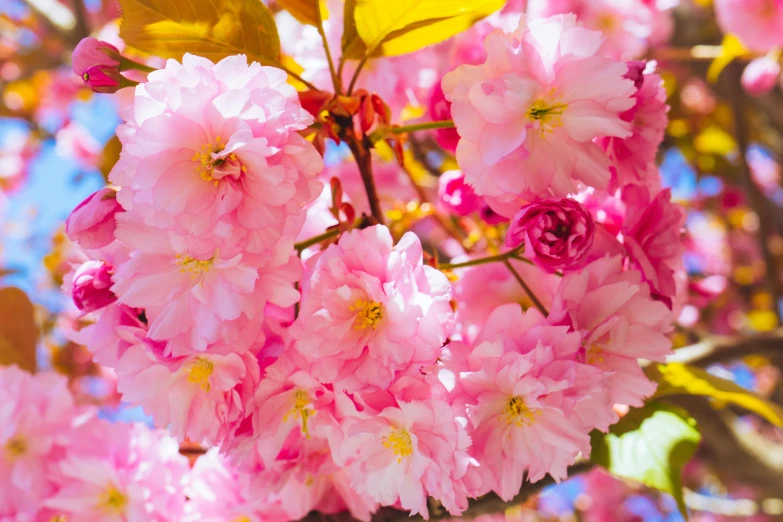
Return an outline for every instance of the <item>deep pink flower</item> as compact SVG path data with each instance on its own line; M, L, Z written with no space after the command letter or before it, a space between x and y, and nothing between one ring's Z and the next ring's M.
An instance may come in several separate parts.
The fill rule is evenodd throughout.
M610 178L608 158L593 141L596 137L607 136L628 137L631 127L619 115L633 106L633 83L623 77L629 68L625 64L597 55L602 39L600 33L581 28L574 15L562 15L521 24L516 31L507 34L498 29L485 39L488 57L485 63L477 66L463 65L443 76L443 87L446 97L452 103L451 112L461 137L457 150L457 158L468 183L474 187L477 194L505 200L509 199L563 196L576 192L578 182L599 188L606 187Z
M745 91L752 95L757 96L763 95L769 93L777 85L781 70L778 60L769 56L765 56L754 59L745 68L742 75L741 82Z
M582 334L583 351L579 357L586 363L611 373L607 385L613 402L641 407L644 398L650 396L656 390L656 385L647 379L638 363L639 358L662 362L671 351L671 342L665 335L671 328L672 315L667 306L651 297L649 289L638 270L623 271L621 256L603 258L592 262L582 270L568 274L563 278L550 311L549 320L555 324L563 324Z
M116 214L123 210L116 198L117 191L111 188L105 188L97 191L80 203L71 213L65 223L65 231L69 238L84 248L93 249L104 247L113 241L116 224Z
M115 87L119 85L119 79L121 55L118 49L113 44L90 37L82 39L73 51L72 59L74 73L82 78L86 85L96 92L113 92L117 90L97 90L107 88L112 81Z
M463 216L467 216L480 210L483 205L482 199L476 195L472 187L465 182L465 176L459 171L455 170L442 173L438 180L438 203L445 211Z
M86 261L74 273L72 285L72 295L75 306L85 314L98 310L114 302L117 298L111 290L112 282L113 267L105 262L99 261Z
M653 293L669 300L676 294L674 274L682 265L682 256L684 249L682 234L686 216L684 208L680 205L671 202L671 189L660 190L654 198L646 187L635 185L628 185L623 189L622 198L626 208L626 212L622 231L623 243L631 258L634 266L639 269L650 286Z
M513 249L524 243L526 256L533 260L540 268L551 272L570 268L581 262L588 254L592 245L595 231L595 225L589 212L576 200L565 198L557 200L545 200L522 207L512 220L505 239L506 246Z
M450 108L451 104L445 97L441 84L437 83L433 89L429 104L429 113L433 121L448 120L452 119ZM459 140L459 135L456 129L439 129L435 130L435 137L439 144L445 149L452 152L456 150L457 144Z
M441 272L423 264L421 243L414 233L406 233L395 247L389 230L382 225L344 233L338 243L329 247L319 255L304 277L299 317L292 328L292 334L296 340L296 350L313 363L312 374L326 383L341 381L340 387L387 386L396 374L407 370L412 371L434 362L454 323L449 302L451 295L449 282Z

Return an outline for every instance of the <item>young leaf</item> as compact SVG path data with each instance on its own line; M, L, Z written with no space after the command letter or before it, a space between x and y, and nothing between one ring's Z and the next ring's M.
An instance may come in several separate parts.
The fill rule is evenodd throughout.
M721 47L721 54L713 60L708 69L707 74L707 78L710 83L716 83L722 71L732 62L737 58L747 55L748 51L739 39L734 34L727 34L724 37Z
M655 397L661 397L671 395L699 395L713 399L713 404L720 406L730 403L736 405L761 416L774 425L783 427L783 409L752 392L732 382L713 375L702 369L680 363L659 364L646 370L647 376L659 383Z
M356 0L354 15L357 32L366 45L369 52L388 56L409 53L432 44L440 42L468 28L478 20L501 8L505 4L504 0L396 0L391 2L387 0Z
M34 307L24 292L17 288L9 287L0 289L0 365L16 364L23 369L34 372L36 368L36 348L39 331L34 318Z
M322 19L326 19L327 11L320 0L277 0L278 4L300 22L306 24L312 25L318 27Z
M343 59L359 59L366 53L366 47L359 35L357 31L355 17L355 11L357 0L346 0L344 8L344 27L342 39L342 53Z
M669 405L658 403L651 403L642 408L632 410L616 424L611 429L609 434L594 432L592 436L592 462L604 467L614 475L643 483L648 486L670 494L674 497L683 516L687 516L687 510L684 503L681 475L683 469L694 453L701 438L694 421L684 410Z
M162 57L180 59L187 52L208 58L216 62L229 55L247 54L249 61L257 61L265 65L278 66L280 47L279 38L272 14L260 0L220 0L181 2L177 0L120 0L122 15L120 35L128 45Z

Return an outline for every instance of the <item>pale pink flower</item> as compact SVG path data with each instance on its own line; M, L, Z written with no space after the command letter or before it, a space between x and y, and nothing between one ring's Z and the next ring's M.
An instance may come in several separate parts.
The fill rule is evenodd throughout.
M604 138L599 142L613 162L612 171L612 180L609 187L610 192L631 183L644 184L651 190L659 190L661 182L655 163L656 155L663 140L668 121L669 107L666 103L667 96L661 77L653 72L654 67L648 66L646 73L630 76L631 70L626 78L635 79L638 86L635 97L636 104L620 116L632 125L633 134L625 138Z
M179 446L175 440L159 431L152 431L142 424L109 423L99 419L94 419L77 429L74 445L67 455L51 473L59 487L57 493L46 500L45 505L59 514L86 522L180 522L184 513L185 499L184 485L189 468L186 458L179 454Z
M86 412L76 408L64 377L48 372L44 372L33 375L14 366L0 367L0 395L3 399L0 409L0 518L9 517L13 520L31 520L42 507L43 501L56 491L48 469L62 459L73 438L72 430L74 422L79 415Z
M614 402L641 407L644 398L650 396L657 386L646 378L638 362L639 358L662 362L671 351L671 343L665 334L671 329L672 314L666 305L653 299L641 273L636 270L623 271L621 257L600 258L586 266L583 270L566 275L561 283L549 316L551 322L570 326L573 330L582 333L584 349L580 357L586 363L611 373L607 385Z
M550 272L572 268L580 263L589 253L592 246L595 232L595 225L589 212L576 200L567 198L540 201L522 207L512 220L505 239L506 246L512 249L524 244L524 254L544 270Z
M640 270L655 296L659 296L670 303L676 292L674 273L682 267L682 256L684 249L682 234L686 216L684 208L680 205L671 202L671 189L660 190L653 198L648 188L638 185L627 185L622 192L622 199L626 209L622 232L623 243L631 258L633 266Z
M724 33L730 33L738 36L745 46L754 51L761 52L766 52L783 44L783 3L779 0L715 0L715 8L719 24Z
M315 259L304 279L299 317L292 328L296 350L313 364L312 371L314 376L326 382L345 381L339 387L387 386L398 372L413 371L436 360L441 347L451 332L453 320L449 302L451 295L449 282L441 272L423 264L421 243L414 233L406 233L395 247L389 230L382 225L345 233L336 245L331 245Z
M116 198L117 192L112 188L105 188L97 191L83 201L70 213L65 223L65 231L69 239L87 249L95 249L103 247L115 240L114 235L116 227L116 213L123 211Z
M457 515L467 508L467 489L461 480L467 472L470 458L467 451L470 441L465 430L455 417L454 410L447 402L440 400L400 402L397 407L388 407L376 415L365 418L349 418L343 424L345 439L341 446L341 455L348 467L352 487L367 494L382 505L397 506L428 519L427 497L431 496L440 501L451 514Z
M300 106L296 90L286 83L286 74L279 69L247 63L245 55L227 57L216 64L204 58L186 54L181 64L169 59L165 68L150 73L147 82L136 87L134 101L122 113L126 122L117 129L123 148L120 159L110 174L110 180L121 187L118 197L124 208L142 216L146 224L175 232L198 244L203 255L221 246L230 258L239 251L262 253L277 247L289 252L304 218L303 207L320 193L321 185L314 177L322 168L322 161L314 147L297 133L312 123L312 117Z
M741 80L742 85L745 91L752 95L757 96L766 94L773 90L777 84L781 72L781 68L777 58L769 56L764 56L752 60L745 68L742 75Z
M86 261L74 273L72 285L72 295L74 303L79 310L84 314L96 311L114 302L117 298L111 290L112 283L111 276L113 272L113 267L105 262L101 261Z
M603 136L630 137L630 126L619 115L633 106L633 83L623 77L627 71L626 64L597 55L602 40L600 33L582 28L572 14L531 21L528 27L523 20L516 31L508 34L496 29L485 41L488 57L484 64L476 66L462 65L443 78L443 88L448 100L452 102L451 112L461 137L457 150L457 158L469 184L473 185L477 194L502 199L562 196L576 192L577 181L599 188L606 187L610 178L609 160L592 139Z
M298 293L292 286L300 274L299 261L293 253L280 259L246 253L225 254L219 248L205 255L194 254L185 247L181 236L142 226L124 212L117 231L117 237L132 250L128 260L116 266L112 290L123 304L144 310L149 324L149 338L168 341L167 351L177 356L205 350L243 352L255 340L260 329L260 316L265 302L269 301L286 307L297 301ZM208 347L218 341L223 348Z
M85 127L78 123L74 122L70 122L56 132L55 139L55 151L59 156L75 160L83 169L97 169L100 161L103 147L98 142Z
M550 326L535 309L524 313L518 305L504 305L493 312L468 359L468 372L463 373L457 387L457 400L466 403L473 444L470 454L479 462L480 488L473 494L482 494L492 490L505 500L510 500L518 493L525 475L532 483L549 474L557 481L567 477L567 467L573 463L580 452L587 456L590 452L589 431L599 425L604 429L616 419L603 386L605 379L601 372L575 360L581 345L581 337L564 327Z

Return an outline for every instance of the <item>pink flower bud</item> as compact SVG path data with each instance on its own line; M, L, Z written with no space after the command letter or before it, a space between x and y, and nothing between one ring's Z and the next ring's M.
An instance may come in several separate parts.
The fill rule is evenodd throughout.
M116 226L115 214L123 210L116 198L116 191L111 188L104 188L94 193L79 204L71 213L64 224L67 237L84 248L91 249L100 248L109 244L114 240L114 233Z
M445 172L439 177L438 200L439 205L448 212L463 216L466 216L480 209L482 202L480 197L476 195L472 187L465 183L464 176L461 172L456 170Z
M541 268L550 271L572 267L588 254L592 245L595 231L595 225L589 212L578 202L571 198L545 200L522 207L511 221L505 241L507 247L514 248L524 243L525 247L525 254Z
M74 73L80 76L86 84L95 92L108 93L116 92L119 87L120 81L119 77L121 56L119 50L109 43L89 37L81 40L75 49L72 56Z
M74 275L72 285L72 297L75 305L84 314L98 310L114 302L117 298L111 290L112 282L113 267L102 261L91 260L84 263L77 269Z
M450 109L451 104L445 98L445 97L439 81L434 88L431 96L429 108L430 115L433 121L448 120L452 119ZM449 151L454 152L459 140L459 135L454 127L445 129L438 129L434 131L436 140L440 146Z
M774 88L781 71L779 63L774 59L768 56L753 59L746 67L742 75L741 81L742 85L746 92L754 96L760 96L768 93Z

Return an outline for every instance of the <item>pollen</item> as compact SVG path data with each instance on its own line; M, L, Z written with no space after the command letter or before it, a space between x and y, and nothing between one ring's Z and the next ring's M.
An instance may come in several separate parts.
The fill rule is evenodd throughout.
M207 273L214 263L214 255L212 258L205 260L201 260L188 256L184 256L180 254L176 255L176 263L181 266L180 272L185 273L189 273L192 280L193 279L206 273Z
M527 111L526 116L539 131L542 136L552 131L556 128L562 126L562 116L568 107L568 104L562 103L555 101L556 97L555 91L551 90L547 95L535 101Z
M201 358L199 357L193 362L187 370L189 383L198 384L204 391L209 392L210 390L210 385L209 378L214 370L214 364L207 359Z
M113 485L110 485L101 495L98 504L98 510L107 515L122 515L128 502L127 497Z
M507 402L499 419L505 419L508 425L514 424L522 427L532 425L535 421L536 415L541 415L540 410L531 410L525 403L524 399L519 396L513 396Z
M7 454L11 460L20 457L26 453L28 449L27 441L20 436L16 436L11 438L7 441L5 445L5 449Z
M590 365L594 365L605 362L604 350L600 346L596 344L591 344L587 349L585 353L585 363Z
M358 312L357 313L354 323L354 329L364 329L368 328L376 329L378 323L382 318L382 305L375 301L371 301L360 298L355 303L349 307L349 310Z
M308 419L317 413L312 407L309 394L303 390L297 390L294 394L294 404L290 411L284 415L283 420L284 422L293 417L298 417L301 419L302 431L308 439L310 438L308 426Z
M398 457L396 462L401 463L403 458L410 457L413 452L413 446L411 437L408 431L404 429L394 429L390 435L383 437L382 442L383 447L391 449L394 455Z
M213 176L215 168L227 163L230 163L243 172L247 171L233 152L226 157L214 158L212 153L218 153L225 149L226 145L220 136L216 136L213 142L203 145L199 151L194 153L190 160L197 162L196 171L203 180L211 182L217 187L220 179Z

